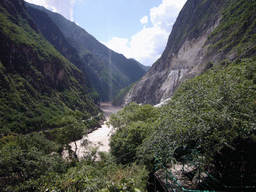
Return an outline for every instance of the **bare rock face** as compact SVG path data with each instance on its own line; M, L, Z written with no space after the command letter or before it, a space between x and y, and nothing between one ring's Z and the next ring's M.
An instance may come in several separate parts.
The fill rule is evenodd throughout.
M148 103L154 105L170 98L179 85L187 79L192 78L206 70L207 63L215 57L216 62L220 58L213 54L209 54L209 48L208 37L219 24L221 19L221 9L227 0L219 0L215 1L207 0L206 1L200 0L188 0L181 11L171 33L166 47L160 59L155 63L147 74L136 84L133 87L128 93L125 99L124 105L134 102L145 104Z

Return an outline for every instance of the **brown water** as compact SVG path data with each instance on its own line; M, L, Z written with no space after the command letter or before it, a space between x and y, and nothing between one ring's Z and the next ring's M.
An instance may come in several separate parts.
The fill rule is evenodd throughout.
M110 104L112 103L106 102L105 103L101 103L100 107L103 111L104 116L105 116L108 122L109 119L111 114L113 113L117 113L121 108L122 107L117 107Z
M109 119L111 114L114 113L118 112L121 108L122 107L116 107L111 105L111 103L101 103L100 107L103 111L104 116L105 116L107 121L105 121L101 128L98 129L85 136L80 140L77 140L76 143L78 148L77 150L77 154L78 158L81 158L88 150L88 146L86 149L85 147L80 144L82 144L84 140L88 140L91 144L90 143L89 148L92 147L101 143L101 147L100 145L99 150L100 151L108 152L110 148L109 147L109 140L111 133L112 127L108 127L106 124L106 123ZM72 150L75 150L75 144L74 142L70 143ZM64 152L63 156L66 157L67 155L68 154Z

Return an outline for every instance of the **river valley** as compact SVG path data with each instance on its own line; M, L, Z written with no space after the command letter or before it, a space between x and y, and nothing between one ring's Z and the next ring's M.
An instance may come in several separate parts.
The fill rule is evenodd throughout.
M112 127L108 127L107 124L106 124L109 119L111 114L114 113L118 112L121 108L122 107L117 107L110 104L112 103L107 102L105 103L101 103L100 107L103 111L104 117L105 115L106 120L102 126L96 130L88 134L81 139L74 142L73 142L70 144L73 151L75 151L75 142L76 142L77 148L76 154L79 159L83 157L88 150L92 147L94 147L100 144L98 151L108 152L110 148L109 147L109 140L111 133ZM83 142L85 141L90 144L83 146ZM64 157L68 156L67 155L66 151L64 154Z

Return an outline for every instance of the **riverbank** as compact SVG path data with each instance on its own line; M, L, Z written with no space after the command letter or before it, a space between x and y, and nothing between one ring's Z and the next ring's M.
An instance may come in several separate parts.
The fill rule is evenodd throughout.
M75 150L75 142L76 142L77 148L77 149L76 153L78 158L79 158L83 157L86 152L88 152L88 148L93 147L96 145L99 145L100 142L100 145L98 151L107 152L109 151L109 140L112 128L113 127L108 127L106 124L109 119L111 114L114 113L118 112L121 108L122 107L118 107L111 105L112 104L108 102L106 103L101 103L100 107L103 111L104 117L105 115L106 120L101 127L94 131L88 134L81 139L71 143L70 144L71 147L74 152ZM89 143L86 147L81 144L85 141L86 141ZM63 156L65 157L68 155L65 152Z

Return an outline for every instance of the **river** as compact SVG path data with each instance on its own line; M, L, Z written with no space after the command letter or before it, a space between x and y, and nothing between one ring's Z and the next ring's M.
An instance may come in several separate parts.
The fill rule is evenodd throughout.
M110 148L109 145L109 140L112 128L107 126L106 123L109 119L111 114L114 113L118 112L121 108L122 107L118 107L111 105L112 104L108 102L106 103L101 103L100 107L103 111L104 117L105 115L106 120L102 126L102 127L88 134L81 139L76 141L77 147L77 151L76 153L78 157L79 158L83 157L86 151L87 152L88 151L88 147L94 146L98 144L98 143L102 143L101 144L98 151L101 151L108 152ZM86 147L82 146L82 144L85 139L91 143ZM73 151L75 151L75 143L73 142L69 144L71 145ZM68 154L64 152L64 157L68 156L66 155Z

